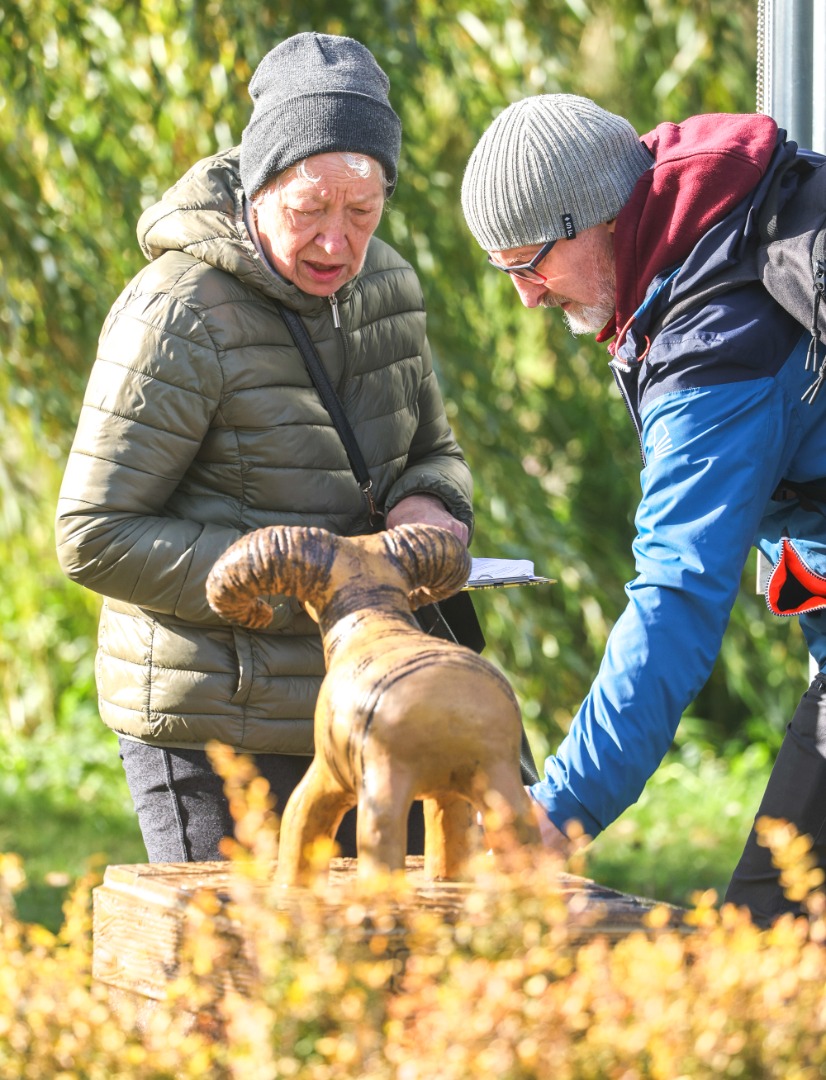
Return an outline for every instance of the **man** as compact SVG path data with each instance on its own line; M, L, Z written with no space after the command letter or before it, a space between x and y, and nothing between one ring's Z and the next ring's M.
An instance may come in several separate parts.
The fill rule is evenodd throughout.
M801 400L815 378L804 363L810 335L770 297L742 257L754 243L754 221L775 171L796 152L769 117L758 115L696 116L679 125L664 123L641 139L627 121L578 96L559 94L525 98L500 114L476 146L463 179L462 202L468 225L494 267L509 274L525 306L560 307L573 333L593 333L608 345L613 373L637 427L644 463L634 545L637 576L627 587L628 605L612 630L599 673L567 736L531 793L548 818L542 827L546 842L564 849L564 830L574 820L593 838L634 801L670 746L682 713L705 683L719 650L750 547L756 544L774 566L766 601L775 614L797 615L819 671L793 716L758 813L787 819L813 838L819 864L826 865L826 518L826 505L795 497L789 486L826 477L826 393L810 404ZM796 906L784 897L768 851L758 845L753 829L725 898L748 908L761 926ZM700 300L697 291L719 274L741 283Z

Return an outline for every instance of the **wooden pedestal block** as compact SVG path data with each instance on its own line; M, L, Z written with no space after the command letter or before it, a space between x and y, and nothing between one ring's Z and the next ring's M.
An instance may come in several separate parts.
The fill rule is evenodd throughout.
M243 927L229 915L232 864L220 863L114 865L107 868L103 883L94 890L93 975L114 991L154 1001L164 1001L170 982L180 974L180 948L183 935L185 913L196 894L207 892L218 900L216 917L224 941L237 942L229 951L232 959L219 975L223 986L230 986L244 994L254 984L255 943L244 939ZM599 934L615 940L646 927L645 915L660 904L599 886L591 880L562 873L557 887L569 910L570 942L575 945ZM450 921L459 915L471 886L453 882L426 882L422 876L422 857L407 857L406 871L414 887L413 903ZM356 860L333 859L329 876L329 904L335 908L337 889L354 877ZM301 889L284 889L283 907L300 906L306 895ZM682 910L667 906L669 926L682 926Z

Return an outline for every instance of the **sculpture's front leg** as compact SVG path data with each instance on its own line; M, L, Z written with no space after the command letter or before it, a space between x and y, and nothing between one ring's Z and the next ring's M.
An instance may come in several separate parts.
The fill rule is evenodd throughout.
M322 837L334 838L341 820L348 809L356 803L355 795L341 787L319 755L315 756L307 772L288 800L282 817L276 881L280 884L289 886L301 884L310 869L308 850L315 841Z

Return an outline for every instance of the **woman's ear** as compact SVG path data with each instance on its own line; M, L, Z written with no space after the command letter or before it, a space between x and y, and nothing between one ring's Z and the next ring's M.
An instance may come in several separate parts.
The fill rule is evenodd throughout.
M467 582L471 567L471 557L463 542L447 530L432 525L406 524L390 530L383 534L388 552L405 575L409 584L408 596L413 609L444 599L454 594Z
M294 596L304 603L312 605L328 585L338 539L326 530L317 528L286 526L273 526L254 531L242 537L216 562L207 580L207 599L213 610L229 621L257 629L265 628L272 620L272 606L261 597L275 593Z

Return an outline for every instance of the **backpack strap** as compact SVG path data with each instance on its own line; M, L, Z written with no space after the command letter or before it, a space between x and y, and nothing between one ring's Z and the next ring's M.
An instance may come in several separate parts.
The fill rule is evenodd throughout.
M761 243L770 243L781 238L782 234L779 222L780 213L789 198L796 190L799 180L792 178L810 173L813 167L811 163L794 155L777 167L757 217L757 230Z
M821 158L814 160L803 153L780 167L768 193L759 218L760 240L758 263L761 279L768 292L811 334L804 368L815 373L814 381L803 394L802 399L812 404L826 379L826 359L821 359L819 346L826 340L826 304L821 304L826 288L826 165Z
M814 161L804 153L790 158L776 168L757 215L755 236L740 262L682 294L650 327L649 338L653 337L684 313L730 290L755 281L760 282L771 296L811 334L804 367L816 376L801 399L812 404L826 380L826 357L819 365L819 346L826 341L826 303L822 303L826 287L826 163Z

